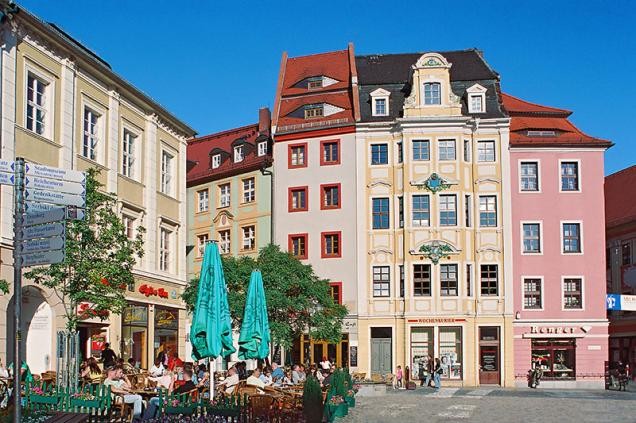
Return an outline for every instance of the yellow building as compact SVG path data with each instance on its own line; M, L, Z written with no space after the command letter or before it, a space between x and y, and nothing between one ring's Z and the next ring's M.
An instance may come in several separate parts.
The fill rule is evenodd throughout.
M440 359L444 372L442 379L445 386L473 386L481 384L511 385L513 381L511 273L509 243L502 231L510 222L509 199L504 198L509 171L507 154L509 123L498 98L498 75L490 69L477 50L441 53L356 56L361 119L356 126L358 174L358 208L358 267L361 275L358 290L358 371L370 374L394 373L397 366L408 366L413 378L417 378L419 367L428 355Z
M160 345L172 345L183 354L185 346L185 311L180 297L186 278L185 246L187 237L182 224L186 221L186 140L194 135L194 131L113 71L109 64L54 25L46 23L20 7L2 24L1 73L2 158L9 160L21 156L29 162L82 171L90 167L98 168L106 191L117 193L118 210L131 237L141 225L145 228L145 254L134 270L136 283L126 292L130 305L122 316L112 316L109 321L84 321L80 328L82 355L98 354L103 342L109 341L115 350L126 358L133 357L144 367L148 366ZM63 307L53 292L24 279L23 298L23 329L24 351L34 374L55 368L55 333L65 327ZM0 276L13 284L12 241L12 187L3 186L0 190L0 245L1 255ZM12 342L11 337L12 293L0 298L1 309L0 356L11 361ZM168 292L167 297L141 293L143 285Z

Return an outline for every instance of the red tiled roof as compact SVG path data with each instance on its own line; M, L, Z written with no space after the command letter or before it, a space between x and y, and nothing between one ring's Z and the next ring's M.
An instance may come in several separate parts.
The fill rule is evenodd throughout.
M259 136L257 123L196 138L190 141L187 146L187 161L193 163L187 173L187 186L197 185L204 182L250 171L259 168L264 163L271 160L270 154L258 158L256 140ZM233 141L244 139L250 147L246 150L243 162L233 163ZM210 154L213 150L227 153L222 158L221 165L215 169L211 169Z
M351 43L347 50L337 51L293 58L289 58L283 53L275 102L275 108L272 122L279 134L286 132L299 132L320 130L355 123L355 116L351 80L355 67L353 60L353 46ZM304 111L294 112L306 105L320 103L333 105L345 110L334 114L318 118L304 119ZM305 87L294 87L308 77L325 76L338 81L337 83L317 89L310 90Z
M636 220L636 165L630 167L610 175L605 178L605 213L606 227L608 228L616 226Z
M510 146L556 146L579 147L609 147L613 144L609 141L589 136L581 131L567 119L573 113L567 110L539 105L502 93L503 105L511 118L510 133ZM554 136L528 136L528 131L556 131Z
M284 96L304 94L309 91L305 88L299 88L293 86L308 77L326 76L340 82L318 89L311 89L311 93L326 91L330 91L348 88L350 83L348 50L338 51L298 57L288 59L284 77L282 95Z

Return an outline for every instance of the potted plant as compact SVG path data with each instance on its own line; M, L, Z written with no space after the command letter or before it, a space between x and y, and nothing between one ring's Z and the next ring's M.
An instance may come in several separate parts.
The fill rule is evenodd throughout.
M70 398L70 406L72 407L95 408L95 409L100 408L101 404L101 400L93 395L89 392L83 391L85 392L78 392L74 394Z
M29 393L28 398L30 403L37 404L46 404L55 405L59 402L59 398L56 392L52 390L48 391L43 390L41 386L32 386Z
M345 417L348 413L348 406L344 399L344 397L340 395L334 394L328 400L328 404L330 419L331 422L337 417Z
M303 414L307 423L318 423L322 422L323 412L322 392L319 381L314 377L309 376L306 381L303 390Z

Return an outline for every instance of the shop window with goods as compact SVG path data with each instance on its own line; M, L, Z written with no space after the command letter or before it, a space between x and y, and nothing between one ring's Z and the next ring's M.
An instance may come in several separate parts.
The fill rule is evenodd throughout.
M543 371L543 379L575 379L576 349L575 339L532 339L532 358L533 362L538 363Z
M136 361L140 362L141 368L147 368L148 323L148 307L144 305L129 304L124 310L122 317L122 329L121 348L122 356L125 361L132 357Z
M154 357L157 357L160 352L160 350L169 347L171 351L178 351L178 340L179 314L177 309L161 307L155 307L154 332Z

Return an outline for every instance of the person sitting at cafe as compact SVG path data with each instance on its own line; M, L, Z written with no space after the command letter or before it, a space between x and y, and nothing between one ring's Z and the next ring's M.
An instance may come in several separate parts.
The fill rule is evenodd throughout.
M202 363L203 364L200 364L198 368L197 381L198 379L197 387L201 390L205 388L209 388L210 384L210 375L208 371L207 370L206 365Z
M259 378L265 385L271 385L273 382L273 380L271 376L271 369L267 368L261 373L261 374Z
M192 362L187 362L185 363L184 364L184 370L190 370L192 373L192 381L196 386L198 383L198 378L197 374L194 370L194 366Z
M300 383L304 383L306 380L306 376L305 369L304 365L300 364L299 367L298 372L300 380Z
M123 367L124 374L128 375L137 374L139 373L139 369L136 367L136 363L135 358L131 357L126 361L128 362L123 363ZM119 359L122 361L123 362L123 359Z
M178 356L176 352L174 352L168 361L168 370L175 371L176 368L183 368L184 364L184 363Z
M110 386L112 395L121 395L125 404L133 404L133 418L137 420L141 417L142 407L143 404L141 395L131 393L132 387L124 380L123 369L119 366L115 366L108 368L107 377L103 384L106 386Z
M180 394L184 393L189 392L196 389L196 386L192 379L193 377L193 371L190 369L186 369L182 372L183 378L183 382L177 387L174 382L172 386L168 391L175 394Z
M236 386L240 382L236 368L233 366L228 370L226 379L218 383L218 389L223 389L226 395L230 395L233 393Z
M87 363L80 375L82 379L86 381L91 384L99 384L102 379L102 371L98 365L97 361L94 357L90 357L87 361Z
M163 375L165 371L165 369L162 362L158 357L149 371L149 375L152 377L159 377Z
M294 365L292 368L292 375L291 380L293 384L297 384L301 383L300 366L298 365Z
M256 386L257 388L264 389L267 384L263 382L260 378L261 374L260 368L256 368L252 373L247 379L246 383L247 385Z
M272 375L272 380L275 382L280 380L280 379L284 378L284 371L276 362L272 362L271 366L272 370L271 377Z
M327 386L331 384L332 374L333 376L334 371L334 367L333 367L329 369L329 372L322 382L323 387L324 386Z
M0 378L8 379L9 377L9 373L5 366L4 366L1 357L0 359Z

